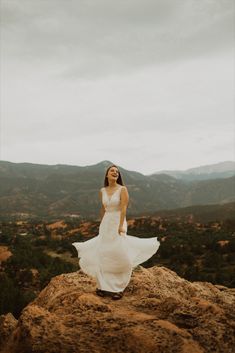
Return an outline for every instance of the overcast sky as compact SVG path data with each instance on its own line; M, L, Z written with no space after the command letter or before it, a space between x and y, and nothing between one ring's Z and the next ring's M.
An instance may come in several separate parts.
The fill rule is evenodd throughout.
M234 159L235 138L234 77L234 0L39 0L1 0L1 127L1 141L0 159L15 162L28 162L46 164L92 165L104 160L109 160L124 168L148 174L165 169L185 169Z

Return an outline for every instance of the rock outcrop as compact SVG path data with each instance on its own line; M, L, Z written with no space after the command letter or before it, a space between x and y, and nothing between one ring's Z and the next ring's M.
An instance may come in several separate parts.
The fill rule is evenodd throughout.
M235 289L213 285L207 282L190 282L180 277L174 272L164 267L154 267L147 269L140 266L133 272L131 281L126 289L122 300L114 301L110 297L100 298L95 293L95 281L80 271L56 276L50 282L41 292L37 298L24 308L18 321L9 313L0 317L0 353L82 353L186 353L235 353Z

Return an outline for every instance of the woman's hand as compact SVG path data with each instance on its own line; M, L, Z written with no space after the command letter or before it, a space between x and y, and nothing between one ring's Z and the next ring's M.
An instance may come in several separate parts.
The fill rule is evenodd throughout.
M118 231L119 235L122 235L122 233L125 233L125 229L123 228L124 227L119 225Z

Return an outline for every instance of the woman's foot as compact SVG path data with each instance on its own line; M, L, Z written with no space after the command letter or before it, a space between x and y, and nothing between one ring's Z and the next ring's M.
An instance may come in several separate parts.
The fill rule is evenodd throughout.
M116 292L118 293L113 293L112 295L112 299L115 300L121 299L123 296L123 292Z

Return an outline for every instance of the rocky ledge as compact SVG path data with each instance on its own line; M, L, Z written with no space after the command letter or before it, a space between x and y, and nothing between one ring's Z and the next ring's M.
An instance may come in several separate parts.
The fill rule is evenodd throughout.
M41 292L37 298L24 308L18 320L10 313L0 316L0 353L7 353L99 353L211 353L235 353L235 289L204 282L190 282L180 277L174 272L164 267L154 267L147 269L140 267L133 272L131 281L125 291L124 297L120 300L115 301L108 297L104 298L98 297L95 293L95 281L80 271L56 276L50 282Z

